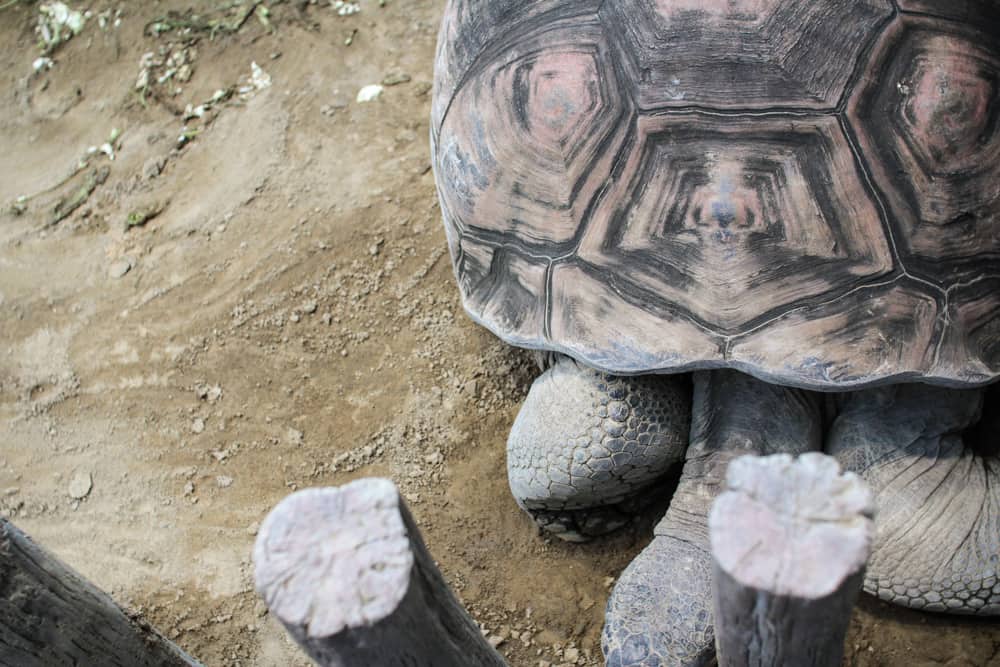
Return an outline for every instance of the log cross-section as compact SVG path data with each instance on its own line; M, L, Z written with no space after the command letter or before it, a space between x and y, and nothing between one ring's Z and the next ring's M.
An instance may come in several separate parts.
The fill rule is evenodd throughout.
M762 457L745 456L731 462L727 472L727 490L717 498L708 517L713 564L713 606L719 667L777 667L785 664L800 667L838 667L841 663L844 641L852 609L859 592L874 533L873 496L865 484L853 473L842 473L836 461L820 453L807 453L796 459L784 454Z
M422 540L413 519L395 486L387 479L368 478L334 488L309 489L293 493L276 506L261 525L254 549L255 585L271 611L303 649L322 667L365 665L388 667L499 667L507 664L487 641L446 584Z
M0 667L51 667L91 665L105 667L198 667L199 663L150 628L132 619L105 594L35 543L9 521L0 518Z

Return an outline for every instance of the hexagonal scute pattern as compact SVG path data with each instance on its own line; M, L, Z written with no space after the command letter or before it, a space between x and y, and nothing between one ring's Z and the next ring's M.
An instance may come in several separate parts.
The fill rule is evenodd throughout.
M834 390L909 379L959 386L1000 379L1000 71L1000 4L991 0L619 0L611 3L592 0L449 0L440 34L431 127L436 181L451 254L466 309L473 318L512 344L562 352L606 373L625 374L731 367L779 383Z
M898 283L857 290L835 301L790 310L765 327L733 338L727 357L736 368L770 368L780 378L782 373L794 372L796 381L811 386L823 386L844 391L883 379L889 379L901 369L934 369L936 375L957 385L970 381L970 377L957 374L965 368L945 365L935 368L935 344L939 331L940 307L936 300L925 292L922 285ZM807 341L809 344L793 345L784 341Z
M937 373L955 375L970 383L980 384L1000 374L1000 319L997 315L1000 310L1000 275L979 280L952 291L948 316L950 325L946 331L939 355Z
M1000 38L948 21L904 15L883 34L874 52L871 71L849 101L848 118L857 133L862 153L869 162L875 181L889 202L901 255L907 268L929 279L945 285L980 274L986 261L1000 268L1000 110Z
M594 18L557 21L533 36L517 41L497 59L481 70L459 91L440 131L437 145L439 189L447 218L460 234L473 233L485 239L517 240L525 245L570 243L580 227L584 212L608 174L630 125L628 99L618 88L611 61L599 24ZM553 252L555 248L548 244L545 251Z
M435 94L432 106L432 134L437 132L456 91L476 62L494 57L509 43L520 39L535 27L573 16L594 16L599 4L599 0L508 0L451 0L446 6L438 35L434 79Z
M751 109L777 107L828 109L836 106L857 63L859 55L893 11L888 0L814 0L807 2L799 0L619 0L602 4L601 15L620 52L622 61L635 87L638 106L643 109L697 105L702 106Z
M987 34L994 36L1000 34L1000 4L994 0L897 0L900 9L905 12L921 13L968 23L979 27Z
M512 344L534 347L544 326L545 282L547 263L510 249L500 248L479 242L469 236L457 241L458 250L455 261L460 290L470 312L477 319L491 328L500 336Z
M730 331L767 313L851 287L862 279L878 277L892 270L893 261L876 206L866 190L848 144L832 116L807 121L719 119L700 115L668 114L639 120L639 149L634 151L617 188L611 191L587 229L578 252L580 258L630 284L621 297L672 304L714 329Z

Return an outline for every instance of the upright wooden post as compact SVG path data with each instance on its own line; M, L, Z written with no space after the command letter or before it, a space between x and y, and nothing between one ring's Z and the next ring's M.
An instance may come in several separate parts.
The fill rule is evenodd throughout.
M22 667L49 667L93 665L121 667L191 667L200 664L154 630L131 619L105 594L39 546L6 519L0 519L0 665Z
M713 564L713 602L719 667L776 667L789 664L798 667L840 667L844 641L852 608L859 593L874 534L872 493L854 473L841 473L836 460L822 454L809 452L795 459L785 454L763 457L743 456L729 463L726 491L717 498L708 517Z
M367 478L336 488L308 489L294 493L281 501L261 524L254 550L256 588L276 618L321 667L368 665L420 667L498 667L506 664L499 654L486 642L477 626L452 593L434 563L405 504L394 485L387 479Z

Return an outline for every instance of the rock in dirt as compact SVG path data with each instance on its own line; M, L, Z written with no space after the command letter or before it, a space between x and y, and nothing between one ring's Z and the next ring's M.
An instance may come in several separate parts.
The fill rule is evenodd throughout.
M122 277L128 273L133 267L133 259L126 257L122 257L111 264L108 269L108 275L110 278L117 279Z
M392 86L402 84L411 81L410 75L401 71L395 70L386 74L380 83L384 86Z
M154 179L162 173L166 165L167 159L162 156L155 156L148 159L144 164L142 170L142 175L143 179L148 180Z
M359 91L356 98L356 102L363 103L373 101L379 98L383 91L383 85L372 84L363 87Z
M68 489L69 496L75 500L82 500L88 496L92 489L93 482L92 476L89 472L81 471L77 471L74 475L69 484Z

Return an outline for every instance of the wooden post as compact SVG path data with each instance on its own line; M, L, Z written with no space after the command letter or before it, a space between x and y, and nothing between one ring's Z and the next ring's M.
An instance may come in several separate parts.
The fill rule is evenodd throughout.
M432 667L505 666L503 658L485 641L478 627L452 593L432 559L405 504L391 480L367 478L336 488L307 489L290 495L275 507L260 527L254 550L256 588L270 609L295 640L322 667L369 665Z
M841 473L836 460L819 453L807 453L795 459L785 453L766 457L743 456L729 463L726 491L717 498L708 517L713 564L713 602L719 667L756 667L790 665L801 667L840 667L844 641L852 609L858 595L874 534L872 493L854 473Z
M150 628L131 619L105 594L35 543L6 519L0 518L0 664L21 667L51 667L85 665L132 667L152 667L199 666L196 661Z

